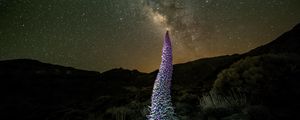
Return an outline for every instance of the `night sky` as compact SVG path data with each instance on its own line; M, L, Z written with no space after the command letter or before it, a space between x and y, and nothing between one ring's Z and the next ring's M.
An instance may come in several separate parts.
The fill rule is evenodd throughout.
M182 63L201 58L246 52L254 48L267 43L271 41L300 22L300 0L0 0L0 60L16 59L23 58L35 59L43 62L102 72L114 68L121 67L131 69L137 69L144 72L150 72L159 68L164 33L169 30L173 45L174 63Z

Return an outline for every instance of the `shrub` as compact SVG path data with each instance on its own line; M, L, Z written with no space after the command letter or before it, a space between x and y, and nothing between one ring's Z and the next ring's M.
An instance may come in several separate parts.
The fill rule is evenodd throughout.
M216 93L225 95L232 91L245 94L249 98L251 98L251 101L255 101L258 99L267 98L275 95L276 96L286 88L289 88L290 83L294 83L291 81L296 81L297 78L291 77L294 75L299 74L299 60L300 62L299 56L295 55L285 54L268 54L259 56L252 57L248 57L239 61L235 63L229 68L224 70L219 74L213 86L213 89Z
M238 112L247 105L247 101L246 96L240 93L232 92L228 95L221 95L216 93L212 91L210 91L207 95L203 95L202 98L199 99L199 102L203 112L207 115L209 116L211 115L219 117L229 115Z
M129 115L126 115L132 111L126 107L113 107L108 109L107 109L106 113L110 114L117 120L126 120L126 117Z

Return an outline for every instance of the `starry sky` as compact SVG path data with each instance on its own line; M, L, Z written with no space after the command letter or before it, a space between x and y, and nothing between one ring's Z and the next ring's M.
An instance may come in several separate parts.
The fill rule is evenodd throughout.
M150 72L159 68L164 33L169 29L173 47L174 64L187 62L201 58L239 53L243 53L271 41L300 22L300 0L0 0L0 60L16 59L23 58L35 59L43 62L74 67L80 69L97 71L102 72L113 68L117 68L121 67L129 69L135 69L145 72Z

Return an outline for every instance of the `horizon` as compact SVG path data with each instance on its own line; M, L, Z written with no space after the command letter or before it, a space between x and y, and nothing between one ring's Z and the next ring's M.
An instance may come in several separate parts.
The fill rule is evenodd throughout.
M243 0L235 1L224 1L212 0L194 1L190 0L184 1L161 1L153 0L131 1L108 0L98 1L89 0L85 1L39 1L35 0L17 1L0 1L0 4L0 26L0 35L2 36L0 42L0 60L19 59L31 59L40 61L46 63L68 66L78 69L85 70L103 72L116 68L123 68L148 73L158 70L161 57L161 51L164 32L168 29L172 40L174 59L173 64L180 64L206 58L245 53L253 49L270 42L278 37L285 32L291 29L300 22L300 8L296 5L300 4L298 0L282 1L277 0L267 1L258 1L260 0L248 1Z
M64 67L69 67L80 70L88 71L92 71L102 73L116 69L121 69L133 71L136 70L139 72L144 73L151 73L156 71L160 68L155 69L151 71L145 72L146 71L141 71L137 69L133 68L131 69L123 67L122 66L113 68L106 70L102 71L92 70L77 68L73 66L68 66L52 63L47 62L38 60L37 59L25 58L19 58L15 59L8 59L0 60L0 61L4 61L19 60L30 60L37 61L42 63L54 65L58 65ZM278 36L273 40L272 40L269 42L265 44L261 45L249 50L242 53L225 54L224 55L212 56L200 58L188 61L184 61L180 63L172 64L174 65L183 64L199 60L203 59L207 59L220 57L227 56L237 55L241 55L251 51L259 47L263 46L272 42L282 35L283 34L287 32L289 31L287 31L285 32L284 32ZM289 30L292 30L296 25L300 24L300 23L299 23L295 25ZM167 31L169 32L168 29Z

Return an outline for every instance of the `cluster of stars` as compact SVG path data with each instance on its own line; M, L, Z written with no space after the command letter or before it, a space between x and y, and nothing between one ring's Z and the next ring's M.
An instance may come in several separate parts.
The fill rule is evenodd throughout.
M174 58L174 63L180 63L207 57L246 52L251 49L267 43L274 39L300 22L300 0L294 0L285 1L279 0L269 0L267 1L255 0L165 0L77 0L73 1L67 0L0 0L0 60L24 58L35 59L44 62L74 67L82 69L99 71L102 72L113 68L120 67L135 69L146 72L150 72L158 68L160 59L161 37L167 29L172 33Z

